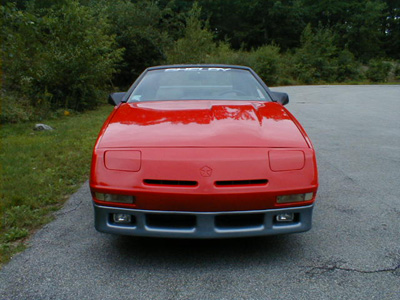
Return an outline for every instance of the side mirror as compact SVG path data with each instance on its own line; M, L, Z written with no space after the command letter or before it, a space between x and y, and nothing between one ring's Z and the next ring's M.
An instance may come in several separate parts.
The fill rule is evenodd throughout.
M114 106L117 106L123 99L126 93L124 92L116 92L118 93L113 93L109 95L108 99L108 103Z
M281 105L285 105L289 103L289 97L287 93L281 92L271 91L271 94L273 98L273 100L281 104Z

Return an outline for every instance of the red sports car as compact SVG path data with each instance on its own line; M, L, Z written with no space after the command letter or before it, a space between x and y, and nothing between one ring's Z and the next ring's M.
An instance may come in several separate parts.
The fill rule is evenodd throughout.
M253 70L247 67L226 65L174 65L147 68L126 93L113 93L108 100L116 106L102 127L93 152L90 181L95 215L95 226L98 231L126 235L190 238L217 238L283 234L307 231L311 228L313 207L318 186L318 179L315 152L309 138L300 124L284 106L288 101L288 94L271 91Z

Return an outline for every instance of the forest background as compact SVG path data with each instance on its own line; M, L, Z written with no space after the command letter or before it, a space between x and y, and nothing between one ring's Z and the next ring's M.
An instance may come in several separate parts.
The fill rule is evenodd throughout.
M270 86L279 85L347 83L372 83L395 82L400 80L400 0L279 0L201 0L195 1L175 0L131 0L16 0L2 2L1 56L2 60L1 123L10 123L56 117L66 111L82 111L94 108L105 101L107 92L126 89L146 67L162 64L189 63L219 63L245 65L252 67Z
M270 86L302 84L343 84L400 83L400 0L280 0L201 0L195 1L175 0L27 0L2 1L0 8L2 14L1 47L0 181L0 266L26 247L32 233L54 218L58 209L87 179L90 168L91 152L102 124L113 107L103 105L109 92L125 90L146 67L161 64L192 63L221 63L251 66ZM34 124L40 120L55 129L47 131L33 131Z

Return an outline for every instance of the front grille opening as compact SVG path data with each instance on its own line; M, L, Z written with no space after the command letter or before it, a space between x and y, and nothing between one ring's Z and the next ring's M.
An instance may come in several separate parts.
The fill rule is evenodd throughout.
M256 179L254 180L236 180L220 181L216 181L215 184L218 187L235 186L239 186L258 185L266 185L268 182L268 180L264 179Z
M264 222L264 214L259 214L255 213L253 214L232 214L220 215L216 216L215 220L215 224L217 228L225 229L228 228L236 228L257 227L262 226Z
M142 181L145 183L143 184L153 185L172 186L197 186L197 181L193 181L177 180L162 180L150 179L146 179Z
M146 225L149 227L171 229L193 229L196 225L196 216L194 215L167 214L166 214L146 214Z

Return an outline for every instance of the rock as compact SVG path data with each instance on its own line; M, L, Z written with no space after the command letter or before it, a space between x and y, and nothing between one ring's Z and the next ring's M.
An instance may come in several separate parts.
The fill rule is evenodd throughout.
M37 131L50 130L54 130L51 126L44 124L36 124L34 128L32 129Z

